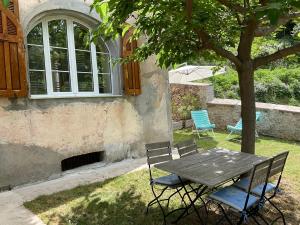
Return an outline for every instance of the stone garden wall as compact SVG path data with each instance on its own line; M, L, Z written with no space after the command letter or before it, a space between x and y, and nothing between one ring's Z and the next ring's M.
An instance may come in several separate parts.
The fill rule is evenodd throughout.
M241 103L239 100L225 99L218 99L214 98L214 93L213 86L208 84L190 83L186 84L171 84L171 90L172 106L176 108L181 106L183 104L182 99L184 95L189 95L197 97L199 104L199 109L208 109L210 120L216 124L217 129L226 130L227 125L235 125L240 118L241 112ZM300 107L262 103L256 103L257 111L263 112L261 120L257 125L258 133L268 136L290 140L300 141ZM173 111L173 130L182 129L183 125L186 127L192 127L192 120L188 119L184 124L181 117L178 114L174 113L174 108Z
M260 121L257 125L258 132L261 134L278 138L300 141L300 107L291 106L285 105L281 105L261 103L256 103L257 111L262 112L262 117ZM207 103L207 107L211 121L216 124L216 128L225 130L227 125L233 125L239 120L241 111L241 104L239 100L223 99L215 99Z
M207 102L212 101L214 98L214 93L213 86L209 84L204 84L196 83L188 82L190 83L180 84L170 84L171 100L172 102L173 116L172 116L174 121L178 121L182 119L183 119L179 112L176 110L184 104L188 104L182 101L183 97L187 95L191 95L189 96L194 97L198 100L197 108L207 108Z

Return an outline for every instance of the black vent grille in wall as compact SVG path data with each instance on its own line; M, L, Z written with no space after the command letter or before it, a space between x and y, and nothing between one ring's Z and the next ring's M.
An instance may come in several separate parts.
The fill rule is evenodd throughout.
M103 161L104 157L104 151L100 151L102 152L95 152L82 155L75 156L65 159L61 162L61 165L62 171L70 170L82 166L98 162Z

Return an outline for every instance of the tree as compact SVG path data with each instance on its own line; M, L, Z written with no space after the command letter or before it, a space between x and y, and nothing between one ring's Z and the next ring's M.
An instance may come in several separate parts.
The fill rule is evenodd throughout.
M10 0L2 0L4 6L7 7L9 4Z
M222 57L229 61L238 72L241 100L241 113L243 120L242 145L241 150L248 153L255 153L255 114L254 71L260 67L282 58L300 52L299 31L294 33L296 40L293 45L282 48L271 54L256 57L251 54L253 42L258 37L271 36L290 20L299 25L300 11L300 0L151 0L147 1L143 0L95 0L91 7L100 14L102 21L94 32L95 37L102 35L109 39L125 34L129 27L128 22L136 29L132 38L145 37L145 42L135 52L131 59L142 61L153 54L157 55L157 62L160 66L165 67L186 61L188 59L194 59L201 55L207 57Z

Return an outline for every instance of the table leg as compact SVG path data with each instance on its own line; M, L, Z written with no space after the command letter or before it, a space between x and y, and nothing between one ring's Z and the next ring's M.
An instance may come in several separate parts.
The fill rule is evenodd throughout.
M185 195L187 195L190 201L190 204L186 207L184 211L177 219L174 223L177 223L180 219L184 217L184 215L188 213L188 211L192 206L196 212L197 215L201 223L201 224L205 225L205 224L202 219L195 205L195 203L202 195L207 188L208 187L204 186L203 187L197 194L194 200L193 201L183 182L181 178L179 177L180 180L182 184L183 188L185 191L186 192Z

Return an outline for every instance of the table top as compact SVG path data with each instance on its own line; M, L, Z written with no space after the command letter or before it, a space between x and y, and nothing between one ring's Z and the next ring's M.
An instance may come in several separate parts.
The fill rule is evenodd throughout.
M204 185L210 188L218 186L223 183L231 179L239 176L248 172L252 169L253 165L266 159L266 157L223 149L218 148L205 151L200 151L199 153L182 158L174 160L164 163L155 165L156 168L172 173L196 183Z

